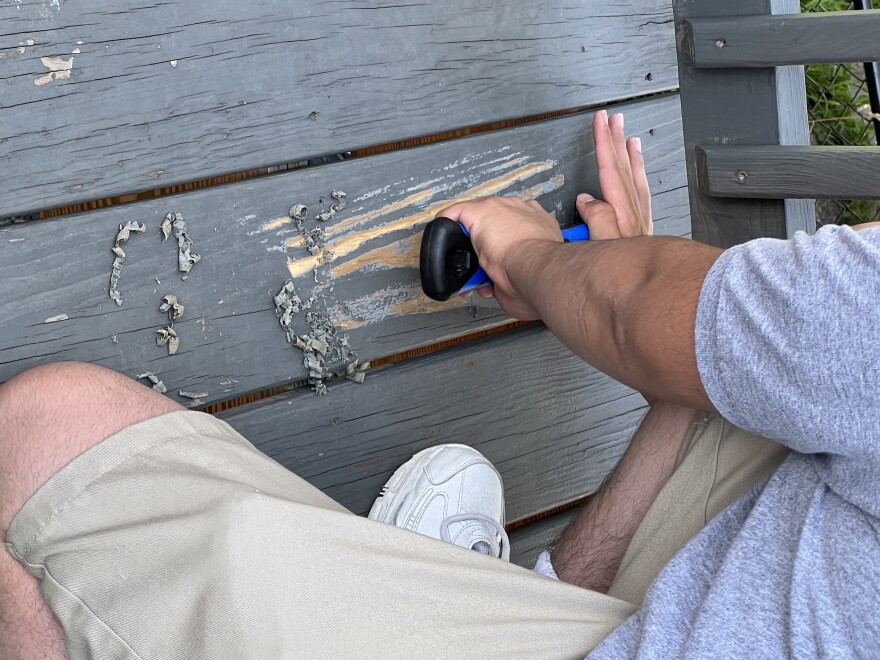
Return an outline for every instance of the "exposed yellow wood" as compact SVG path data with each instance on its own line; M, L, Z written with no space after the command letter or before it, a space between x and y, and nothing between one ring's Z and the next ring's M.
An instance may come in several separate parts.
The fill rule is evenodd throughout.
M442 302L431 299L424 295L420 288L412 291L410 295L400 300L389 308L387 316L400 316L410 314L427 314L459 307L471 306L478 302L473 297L467 296L454 295L449 300Z
M419 233L364 253L331 269L331 276L344 276L363 268L372 267L388 268L417 267L419 262L420 241L421 237ZM526 200L536 199L543 194L560 188L564 183L564 175L558 174L521 192L520 197Z
M384 320L392 316L400 316L408 314L431 313L473 305L475 301L469 297L455 296L444 302L435 301L426 297L417 283L410 283L395 287L384 289L358 299L339 304L333 314L334 323L344 329L348 330Z
M555 165L555 161L547 160L526 165L474 186L455 198L434 202L424 209L398 219L335 239L328 240L325 247L329 252L325 255L288 260L288 269L291 276L295 278L302 276L323 263L333 262L354 252L367 242L409 228L416 228L432 220L441 210L455 203L498 194L515 184L551 169ZM561 185L565 178L557 174L549 180L528 189L521 195L530 194L536 196ZM402 208L399 201L377 209L372 218L377 218ZM421 199L427 199L438 192L433 188L421 192ZM296 247L299 243L299 237L288 240L288 247Z
M290 223L292 219L289 217L281 217L274 220L264 223L261 227L261 232L268 232Z
M328 236L343 232L348 229L369 221L381 216L421 203L429 199L437 193L437 188L429 188L392 203L375 210L352 217L327 228L326 232Z
M407 238L367 252L360 256L335 267L330 271L333 277L347 275L360 269L372 265L377 265L385 268L408 267L417 267L419 262L421 234L417 233Z

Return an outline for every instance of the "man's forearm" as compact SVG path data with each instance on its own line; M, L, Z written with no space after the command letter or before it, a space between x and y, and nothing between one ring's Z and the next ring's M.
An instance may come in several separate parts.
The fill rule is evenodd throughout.
M723 250L692 241L668 237L644 237L585 243L567 244L532 241L524 245L508 262L507 273L513 286L538 311L546 324L562 342L587 361L611 376L649 396L697 408L712 409L697 371L694 341L694 328L699 294L706 275Z

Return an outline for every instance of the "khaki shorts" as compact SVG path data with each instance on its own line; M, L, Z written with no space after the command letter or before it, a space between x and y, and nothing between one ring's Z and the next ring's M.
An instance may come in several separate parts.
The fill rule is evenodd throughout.
M354 515L294 474L263 455L225 423L197 412L176 412L132 426L97 445L53 476L19 511L8 532L7 547L41 583L41 591L65 630L70 658L214 659L335 658L581 658L636 610L647 587L663 564L716 513L774 470L785 454L778 445L738 430L718 418L698 420L682 449L679 465L636 534L609 595L598 594L540 576L534 572Z

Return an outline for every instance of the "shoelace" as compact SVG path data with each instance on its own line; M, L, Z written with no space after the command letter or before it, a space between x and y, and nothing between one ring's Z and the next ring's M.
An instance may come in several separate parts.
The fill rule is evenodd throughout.
M441 539L446 542L452 543L449 529L450 525L457 522L476 521L487 525L495 530L501 539L500 549L501 551L501 558L505 561L509 561L510 551L510 547L508 535L499 522L492 518L483 514L475 513L465 513L447 517L442 522L440 528Z

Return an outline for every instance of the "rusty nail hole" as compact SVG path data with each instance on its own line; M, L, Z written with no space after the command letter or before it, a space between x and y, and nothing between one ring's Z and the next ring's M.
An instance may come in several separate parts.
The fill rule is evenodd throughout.
M748 176L747 172L743 171L738 171L736 174L736 180L741 184L745 184L748 178Z

